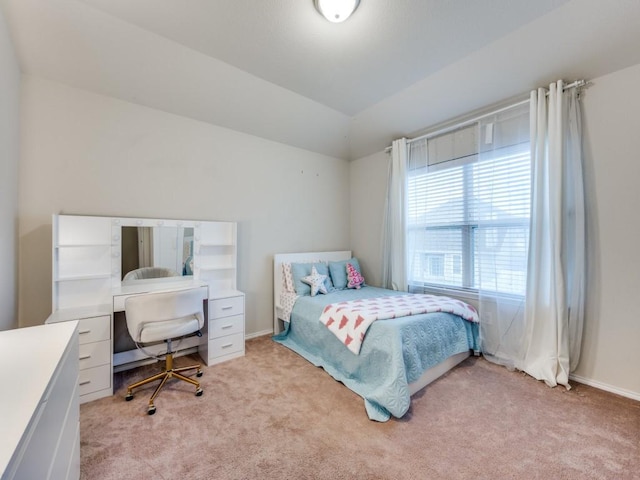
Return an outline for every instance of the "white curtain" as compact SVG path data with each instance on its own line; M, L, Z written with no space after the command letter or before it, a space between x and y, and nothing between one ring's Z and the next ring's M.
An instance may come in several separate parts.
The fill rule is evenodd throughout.
M403 291L407 291L406 264L406 247L405 243L406 227L406 184L407 140L404 138L393 141L392 145L388 176L387 194L383 224L382 259L382 286L386 288Z
M424 180L428 171L428 144L428 140L425 138L409 142L407 154L407 176L406 195L407 199L406 206L407 210L406 215L407 222L406 231L406 260L407 288L410 293L424 293L423 287L417 287L423 279L416 281L416 276L420 276L419 272L425 270L425 264L421 259L423 252L433 246L433 239L427 237L425 228L426 222L426 208L425 199L426 187Z
M550 85L549 91L542 89L531 92L530 106L532 185L531 222L523 342L524 354L521 369L550 386L560 384L569 388L569 374L579 360L583 321L586 265L585 248L585 222L581 138L581 113L576 88L563 93L563 82L559 81Z
M530 177L529 104L524 104L481 119L479 123L478 162L473 165L474 177L478 180L472 187L475 201L472 210L477 226L474 236L474 267L477 287L479 292L480 340L483 356L489 360L512 369L519 368L523 357L524 311L530 214Z

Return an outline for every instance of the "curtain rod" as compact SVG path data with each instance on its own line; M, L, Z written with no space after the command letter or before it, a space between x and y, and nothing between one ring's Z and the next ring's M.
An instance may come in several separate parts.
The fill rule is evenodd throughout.
M531 100L526 99L492 111L483 114L453 125L407 140L409 144L419 140L427 139L436 136L458 129L476 122L482 119L525 104ZM588 83L584 80L577 80L569 84L563 86L563 91L575 88L579 88L584 86ZM388 145L383 152L387 153L390 151L392 147ZM547 91L546 95L548 96L549 92Z

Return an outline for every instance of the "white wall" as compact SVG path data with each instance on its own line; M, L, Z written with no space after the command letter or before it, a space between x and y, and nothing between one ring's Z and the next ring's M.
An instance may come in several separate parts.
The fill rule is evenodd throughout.
M383 149L395 138L416 136L426 128L491 104L505 100L559 79L596 78L640 62L640 30L638 26L640 15L640 2L632 1L572 0L459 60L445 66L433 74L390 96L354 116L349 137L351 158L359 158Z
M578 380L640 399L640 376L638 368L640 364L640 321L636 311L636 300L640 292L640 227L637 210L640 200L640 190L637 185L640 180L640 115L640 93L637 87L640 83L640 64L594 80L584 95L585 145L585 170L588 201L588 253L589 271L586 318L581 360L575 375ZM382 210L386 188L388 162L386 153L379 153L350 162L351 186L352 248L366 266L365 273L379 284L381 263L380 259Z
M17 239L18 219L18 163L19 157L20 75L19 67L2 10L0 10L0 263L3 272L0 276L0 331L16 327L18 323L17 297L18 267L17 255L18 251Z
M638 221L640 166L639 158L640 146L640 93L637 87L640 83L640 64L593 80L593 85L584 95L586 168L588 203L588 247L589 269L586 320L581 361L575 375L630 392L640 399L640 347L640 321L636 308L640 287L640 225Z
M248 334L272 330L272 254L282 252L349 248L349 164L345 161L89 92L31 76L24 76L22 84L22 121L20 174L20 325L42 324L51 310L51 214L57 213L238 221L239 267L238 287L246 293L246 330Z
M344 132L349 128L350 118L344 114L243 71L224 62L104 12L79 0L2 0L23 73L60 82L75 87L220 126L331 156L346 158L348 142ZM182 10L190 10L179 5Z
M351 196L351 248L353 255L358 257L367 284L381 286L382 254L381 247L382 227L386 196L386 188L390 156L383 152L375 154L350 162Z

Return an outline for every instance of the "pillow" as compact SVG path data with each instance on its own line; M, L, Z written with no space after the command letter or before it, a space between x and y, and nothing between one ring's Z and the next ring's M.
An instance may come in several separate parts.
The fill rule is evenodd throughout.
M325 286L328 292L334 290L333 286L328 278L329 274L328 267L325 263L291 263L291 268L293 284L293 288L298 295L311 295L311 289L309 285L302 281L302 278L311 274L312 266L315 266L317 271L321 275L326 275L328 279L325 279Z
M283 291L280 295L280 312L278 313L279 317L284 321L289 322L291 313L294 305L298 297L295 292L289 292Z
M311 274L302 278L301 281L309 285L310 287L310 293L312 297L317 295L319 292L324 294L328 293L327 289L325 285L325 280L327 279L327 275L319 274L314 264L311 268Z
M287 292L294 292L293 280L292 277L291 264L287 262L282 264L283 275L282 278L282 291Z
M347 289L360 289L364 283L364 279L362 275L355 268L352 263L346 263L347 277Z
M347 272L346 267L347 263L351 263L356 271L359 273L361 272L359 263L356 257L350 259L341 261L329 262L329 269L331 276L334 288L340 290L344 290L347 286L348 279L347 278Z

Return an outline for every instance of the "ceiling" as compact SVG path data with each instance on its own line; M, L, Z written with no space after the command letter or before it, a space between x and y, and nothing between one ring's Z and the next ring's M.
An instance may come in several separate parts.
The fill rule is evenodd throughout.
M355 14L342 24L329 23L315 11L310 0L1 0L23 73L284 143L334 157L354 159L379 151L395 137L411 134L446 119L522 93L556 79L592 78L640 62L640 3L636 0L435 0L362 0Z
M360 7L348 21L338 25L328 22L315 11L312 0L262 0L256 1L218 0L81 0L85 3L140 27L160 35L351 116L372 105L560 5L568 0L492 0L488 1L398 0L362 0Z

